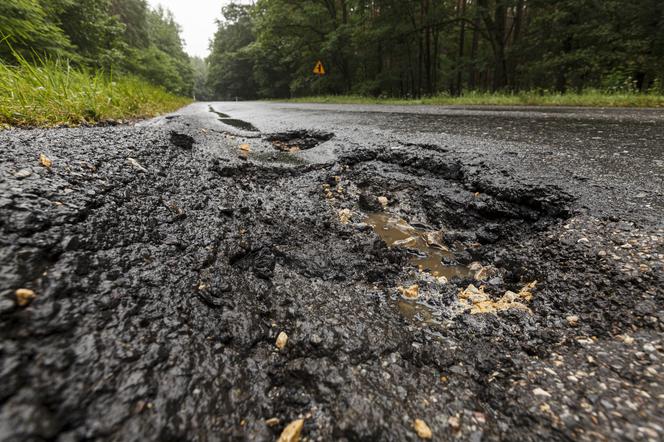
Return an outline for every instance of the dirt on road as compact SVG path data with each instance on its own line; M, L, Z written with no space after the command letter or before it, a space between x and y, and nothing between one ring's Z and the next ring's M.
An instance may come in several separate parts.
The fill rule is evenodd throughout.
M303 418L302 440L608 440L661 440L664 436L664 309L664 233L659 205L645 216L606 205L597 189L562 175L559 183L542 179L538 171L511 154L465 152L463 139L455 145L381 138L360 127L360 138L326 128L286 127L279 131L260 131L260 119L224 127L235 115L220 105L181 113L146 126L0 131L0 439L9 441L148 440L276 440L289 423ZM222 121L216 126L196 115L203 112Z

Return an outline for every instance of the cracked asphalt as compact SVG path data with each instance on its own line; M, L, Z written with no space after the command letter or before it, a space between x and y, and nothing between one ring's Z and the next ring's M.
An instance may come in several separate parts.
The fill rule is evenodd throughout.
M193 104L171 115L131 125L89 128L13 129L0 132L0 437L7 441L149 440L276 440L288 424L303 418L302 440L661 440L664 436L663 302L664 294L664 111L620 109L356 106L234 102ZM434 257L453 272L444 275L425 266ZM378 218L386 231L374 230Z

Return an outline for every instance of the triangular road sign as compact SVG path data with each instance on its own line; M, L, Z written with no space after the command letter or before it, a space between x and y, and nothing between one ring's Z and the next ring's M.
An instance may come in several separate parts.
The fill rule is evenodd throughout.
M321 61L317 61L317 62L313 70L313 73L317 75L325 75L325 70L323 65Z

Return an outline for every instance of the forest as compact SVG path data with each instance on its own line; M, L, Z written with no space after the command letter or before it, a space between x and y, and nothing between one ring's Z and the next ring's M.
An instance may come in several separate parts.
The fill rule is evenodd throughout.
M172 14L162 8L151 9L144 0L1 0L0 10L0 62L10 65L25 59L36 65L55 60L66 60L71 66L118 76L128 74L136 76L178 95L191 96L193 92L194 72L189 57L184 51L178 27Z
M223 99L297 98L318 95L352 95L383 98L457 97L473 93L530 93L546 95L596 91L600 94L662 94L664 90L664 0L259 0L249 3L219 2L221 18L210 44L210 56L205 60L186 55L175 18L168 10L150 8L145 0L3 0L0 4L0 63L6 67L22 59L38 64L48 60L66 60L66 65L111 77L131 76L161 87L173 94L202 100ZM320 59L327 73L318 77L311 72Z
M472 91L491 92L535 91L544 94L597 90L603 93L661 93L664 89L664 2L660 0L259 0L251 4L231 4L225 7L207 60L208 80L198 94L209 98L227 99L282 98L329 94L354 94L363 96L416 98L445 94L456 96ZM324 76L313 76L312 70L317 60L322 60L327 72Z

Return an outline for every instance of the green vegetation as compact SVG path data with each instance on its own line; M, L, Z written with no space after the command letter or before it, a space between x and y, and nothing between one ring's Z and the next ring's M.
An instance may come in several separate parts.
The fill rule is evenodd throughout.
M0 122L4 124L20 124L41 125L89 123L105 120L144 117L170 110L188 101L175 96L193 96L194 71L189 58L183 49L178 27L171 13L160 8L152 11L144 0L3 0L0 5Z
M315 95L348 95L409 98L434 97L423 101L450 103L453 97L462 96L461 102L504 103L662 105L656 94L664 95L664 2L659 0L339 0L257 0L254 5L232 4L223 9L224 18L215 37L209 62L210 75L208 84L216 98L288 98ZM313 75L312 70L316 60L322 60L328 73L322 78ZM534 90L551 91L543 95L521 92ZM488 98L486 92L499 93Z
M188 103L190 100L172 95L160 87L152 85L137 77L127 75L115 80L109 76L98 72L96 74L61 62L48 62L35 66L22 60L20 66L12 66L0 63L0 126L39 126L74 125L112 120L148 117L174 110Z
M371 97L356 95L331 95L304 97L288 99L288 102L313 103L348 104L418 105L486 105L509 106L573 106L596 107L664 107L664 95L629 93L607 93L596 91L585 91L581 93L570 92L563 94L525 92L517 93L499 93L469 92L459 96L443 95L413 99L378 97Z

